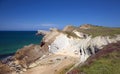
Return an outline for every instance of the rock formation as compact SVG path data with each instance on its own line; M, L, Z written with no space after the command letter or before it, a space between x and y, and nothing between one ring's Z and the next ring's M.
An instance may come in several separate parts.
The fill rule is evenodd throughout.
M38 31L36 34L37 35L45 35L49 33L49 31L39 30Z
M120 41L120 34L117 30L117 32L118 33L111 37L110 35L104 36L99 35L94 37L86 32L87 29L87 31L91 29L95 26L90 25L86 25L79 27L67 26L62 30L55 29L51 29L49 32L45 31L39 30L37 34L41 34L44 35L44 36L40 44L41 45L32 45L26 46L23 48L17 51L15 55L11 58L6 61L1 62L6 65L3 67L7 67L8 69L8 71L15 73L22 73L30 68L32 68L39 65L39 64L43 65L42 61L45 59L48 59L44 61L45 63L45 61L49 62L51 60L48 60L51 56L55 58L62 56L63 57L64 55L64 58L71 57L72 59L74 58L76 62L72 62L73 65L74 64L78 63L76 64L84 63L87 59L89 57L99 51L105 46L111 43L115 43L119 41ZM48 72L53 70L51 70L52 67L52 69L59 66L60 64L59 62L55 62L53 66L53 63L51 67L51 68L48 69ZM33 72L36 74L43 74L41 73L49 74L45 72L39 72L37 73ZM66 59L61 58L62 59L61 62L64 62ZM52 62L56 61L52 58L52 59L51 63ZM43 66L39 66L42 67L43 70ZM67 60L71 60L69 59L67 59ZM60 69L62 68L61 66ZM70 65L71 63L70 64L67 65ZM1 66L0 68L1 70ZM3 69L2 71L4 71ZM27 74L26 72L25 74ZM31 72L30 74L32 74ZM55 56L56 55L58 56ZM46 69L46 66L45 67ZM53 67L54 66L56 67Z
M120 72L120 66L119 68L120 62L120 41L116 42L118 43L111 43L107 45L101 50L94 55L92 55L83 63L85 64L80 64L75 68L71 69L71 71L69 71L65 74L104 74L102 73L107 74L119 74Z
M28 46L25 46L17 51L15 55L11 57L7 58L6 58L2 60L0 66L1 64L0 70L1 68L0 74L2 73L3 74L3 73L1 72L5 72L4 74L7 74L7 73L8 71L9 73L8 74L13 74L22 73L25 71L26 71L26 69L33 67L37 65L38 64L34 62L37 60L39 60L39 58L40 58L44 55L48 53L48 52L41 49L40 45L34 45L32 44ZM6 69L4 69L5 66Z

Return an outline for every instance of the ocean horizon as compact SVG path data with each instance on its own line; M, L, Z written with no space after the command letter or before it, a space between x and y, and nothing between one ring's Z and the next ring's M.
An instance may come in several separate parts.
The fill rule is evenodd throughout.
M8 56L13 55L14 55L15 52L19 49L27 45L32 44L40 44L40 40L41 41L43 36L39 35L40 36L36 35L37 31L0 31L0 59L2 59Z

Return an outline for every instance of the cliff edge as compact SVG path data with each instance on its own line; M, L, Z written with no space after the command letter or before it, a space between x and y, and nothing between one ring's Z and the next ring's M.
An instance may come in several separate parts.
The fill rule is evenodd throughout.
M79 27L70 26L70 25L65 27L63 30L59 30L55 28L50 29L50 31L40 31L39 29L38 33L44 35L44 36L40 44L41 45L32 45L26 46L17 51L15 55L10 58L3 60L0 65L2 65L0 67L2 74L42 74L61 74L62 71L65 70L67 70L66 71L62 73L63 74L67 73L73 69L74 68L81 64L84 64L87 59L98 52L102 50L105 46L110 44L113 43L118 43L116 42L120 41L120 28L111 28L99 26L89 25L91 24L86 24ZM5 71L3 68L3 67L7 67Z

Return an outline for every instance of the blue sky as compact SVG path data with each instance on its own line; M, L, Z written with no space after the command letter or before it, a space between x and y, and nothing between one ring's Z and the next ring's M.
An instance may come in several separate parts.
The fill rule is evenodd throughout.
M51 27L56 27L60 29L62 29L64 26L72 24L72 25L77 26L88 23L88 24L92 24L96 25L112 27L120 27L120 0L0 0L0 30L29 30L48 29Z

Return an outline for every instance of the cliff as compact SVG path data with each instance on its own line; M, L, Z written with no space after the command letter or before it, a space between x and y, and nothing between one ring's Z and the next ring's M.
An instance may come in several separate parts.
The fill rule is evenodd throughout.
M40 45L30 45L23 48L17 51L15 55L12 58L5 60L2 61L2 65L5 64L4 68L5 67L8 67L7 71L3 69L2 71L6 74L6 73L13 74L11 73L17 74L15 73L32 74L59 74L62 70L66 69L64 70L68 69L68 71L71 71L72 69L80 64L83 64L90 56L94 55L98 52L102 50L106 45L120 41L120 28L110 28L98 26L94 26L89 24L86 24L79 27L70 26L66 26L63 30L54 29L50 29L50 31L49 32L45 31L38 31L39 34L43 34L44 36ZM0 69L1 69L4 67L2 66ZM70 67L69 69L66 67Z
M31 44L29 46L25 46L17 51L14 56L9 57L2 60L0 66L0 71L1 69L0 74L10 74L23 73L27 69L32 67L31 64L40 58L44 55L47 54L47 51L42 50L40 46L41 45L37 45ZM35 66L38 64L33 65Z
M112 43L106 46L100 51L98 52L94 55L93 55L87 59L84 63L85 64L79 65L75 68L73 69L69 72L66 74L79 74L77 73L82 74L119 74L120 72L120 66L119 68L120 64L120 42L116 42L118 43Z

